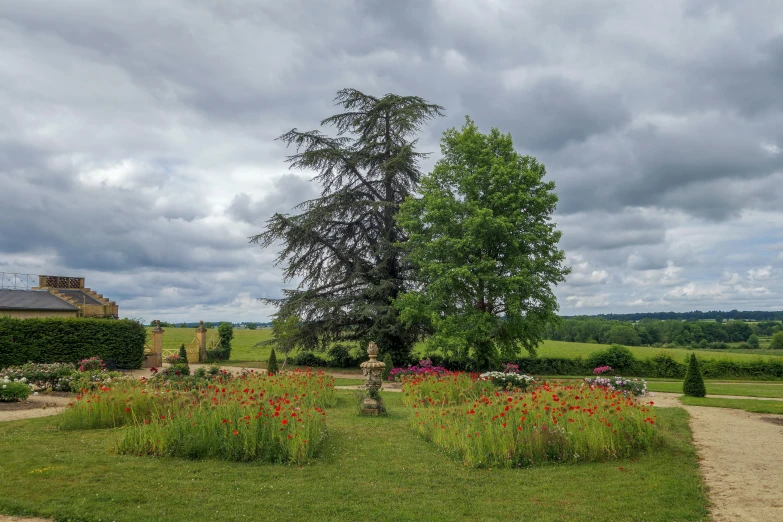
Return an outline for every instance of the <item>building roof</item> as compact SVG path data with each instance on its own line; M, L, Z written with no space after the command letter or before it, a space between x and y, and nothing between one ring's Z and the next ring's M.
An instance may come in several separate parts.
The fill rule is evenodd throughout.
M57 289L57 292L73 300L78 304L99 305L104 305L105 303L99 300L98 300L81 290L75 289Z
M54 310L77 311L79 308L59 298L44 290L28 290L6 289L0 289L0 310Z

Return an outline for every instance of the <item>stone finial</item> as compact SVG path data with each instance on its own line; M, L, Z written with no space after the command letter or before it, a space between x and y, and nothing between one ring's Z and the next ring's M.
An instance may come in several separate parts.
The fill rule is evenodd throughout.
M376 360L379 350L377 344L371 341L368 345L367 352L371 360Z
M163 331L160 325L160 321L156 319L155 323L156 323L154 328L153 328L152 332L156 333L160 333L163 332Z
M196 330L198 332L206 332L206 329L205 329L203 320L199 320L199 325Z

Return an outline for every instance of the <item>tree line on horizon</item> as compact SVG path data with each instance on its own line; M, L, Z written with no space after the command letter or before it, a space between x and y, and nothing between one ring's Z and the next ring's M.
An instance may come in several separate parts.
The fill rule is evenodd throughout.
M545 334L547 339L572 342L611 344L618 344L628 346L658 346L667 345L700 348L727 348L726 343L745 343L747 348L759 348L759 337L769 337L783 331L783 324L778 321L764 321L752 323L734 319L726 321L720 320L698 320L686 321L678 319L663 320L651 318L646 318L635 322L595 317L582 316L561 319L558 323L549 324Z

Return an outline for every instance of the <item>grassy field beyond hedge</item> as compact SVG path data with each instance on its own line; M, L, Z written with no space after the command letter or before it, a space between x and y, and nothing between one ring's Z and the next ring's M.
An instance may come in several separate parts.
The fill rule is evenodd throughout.
M338 406L327 413L329 436L315 460L303 467L115 455L110 450L122 430L58 431L56 417L0 423L0 474L4 481L0 493L0 513L44 516L59 519L136 521L247 520L391 520L696 521L706 519L706 500L688 425L688 414L680 409L657 409L658 423L669 441L664 448L636 459L573 465L553 465L524 469L473 469L443 454L434 445L413 434L400 394L384 393L391 414L385 418L358 417L352 392L338 391Z
M266 361L271 350L269 346L253 347L257 343L271 338L271 329L267 328L253 330L241 329L235 329L230 362L237 363L259 361ZM573 358L578 356L585 357L594 351L606 349L608 345L545 340L538 350L539 357ZM748 361L757 360L763 351L754 351L754 353L738 353L734 351L667 349L678 361L682 361L694 351L699 358L712 359L717 358L741 361ZM195 338L195 328L164 328L163 345L164 349L178 349L181 343L189 344ZM660 353L664 349L645 347L628 347L637 359L648 359ZM217 328L208 330L208 338L217 335ZM780 357L778 351L772 351L769 356ZM423 344L418 344L417 350L423 354ZM148 333L152 329L147 327Z

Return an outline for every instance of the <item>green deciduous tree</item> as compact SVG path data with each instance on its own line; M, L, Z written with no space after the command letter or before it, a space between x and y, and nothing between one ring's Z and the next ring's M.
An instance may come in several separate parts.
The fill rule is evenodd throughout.
M407 324L428 323L435 329L428 345L463 360L472 359L478 368L490 367L498 357L513 358L523 348L534 355L548 323L554 320L558 306L552 290L570 270L564 265L565 254L557 247L561 235L551 220L557 201L553 182L544 182L545 168L535 158L518 154L514 149L511 137L495 130L483 135L469 118L461 130L451 129L444 133L441 146L443 157L422 181L419 198L409 198L401 207L398 221L409 237L405 247L418 277L416 289L403 295L396 302Z
M783 349L783 332L777 332L772 336L771 341L769 347L771 349Z
M756 334L752 334L748 337L747 342L747 344L752 348L759 348L760 342L758 337Z
M272 328L273 338L270 340L277 350L284 354L284 359L281 370L285 370L289 353L300 343L300 321L298 317L293 315L285 318L277 318L272 321Z
M337 92L336 102L346 111L323 120L320 124L336 127L337 137L332 137L317 131L301 132L294 129L279 138L297 152L288 158L291 167L318 172L314 178L323 188L320 196L297 207L301 213L294 215L275 214L267 223L266 231L250 239L264 248L280 243L284 245L276 260L284 265L285 280L299 279L299 288L284 290L282 299L264 299L280 307L277 318L300 317L303 323L300 334L305 345L310 346L341 338L375 341L383 353L391 352L399 362L406 360L415 341L415 333L401 324L391 302L405 290L409 272L398 243L405 240L395 220L399 205L416 187L420 178L419 161L423 155L415 150L417 133L428 120L442 114L442 108L418 97L387 94L379 99L352 89Z

